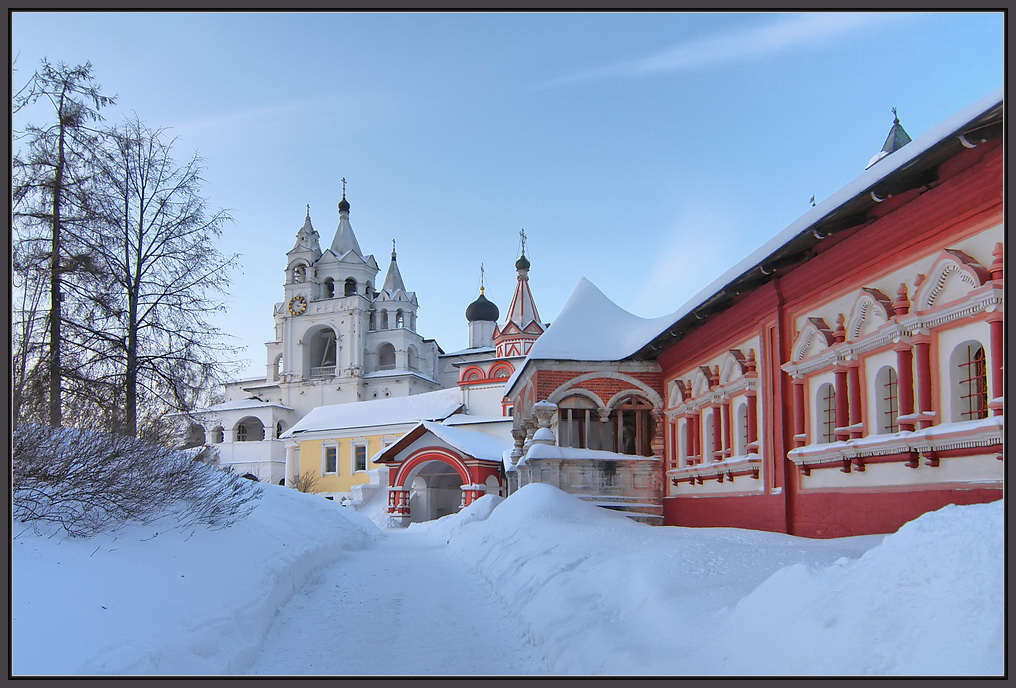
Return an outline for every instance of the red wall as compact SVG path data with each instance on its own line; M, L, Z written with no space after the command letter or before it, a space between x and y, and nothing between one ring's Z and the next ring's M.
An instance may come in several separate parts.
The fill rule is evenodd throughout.
M986 502L1001 498L1001 489L949 487L870 492L850 491L799 493L797 469L785 457L792 445L792 397L788 378L779 367L789 359L794 334L793 321L825 301L862 287L878 277L997 224L1002 218L1002 147L999 141L960 153L939 169L939 183L931 189L911 191L883 202L873 210L879 219L866 227L837 234L815 245L816 256L744 297L729 308L713 316L662 352L657 359L663 369L661 379L666 380L757 334L764 350L757 353L763 390L761 395L762 445L767 460L763 472L767 488L783 487L779 495L760 495L672 498L664 500L664 524L686 526L727 526L779 531L813 537L830 537L895 531L905 522L950 503L965 504Z
M760 495L674 498L664 500L664 518L667 525L711 527L734 527L788 533L802 537L827 538L894 532L905 523L925 513L939 509L949 504L961 505L991 502L1002 498L1002 488L957 489L872 492L821 492L798 494L794 500L791 528L785 528L785 501L782 495Z
M890 533L924 513L939 509L949 504L961 505L991 502L1002 498L1002 488L916 490L885 492L832 492L797 494L792 534L809 537L830 538L876 533Z

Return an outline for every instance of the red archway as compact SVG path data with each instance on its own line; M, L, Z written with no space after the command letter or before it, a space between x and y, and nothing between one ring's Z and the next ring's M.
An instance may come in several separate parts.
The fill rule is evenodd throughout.
M458 487L461 491L461 498L455 510L467 506L487 493L486 481L491 476L496 476L500 485L499 465L490 461L477 459L448 448L436 446L430 446L415 450L403 460L392 466L393 470L389 474L389 497L388 514L409 519L411 515L410 494L413 489L412 483L428 465L436 462L451 467L459 479ZM446 493L448 486L444 485Z

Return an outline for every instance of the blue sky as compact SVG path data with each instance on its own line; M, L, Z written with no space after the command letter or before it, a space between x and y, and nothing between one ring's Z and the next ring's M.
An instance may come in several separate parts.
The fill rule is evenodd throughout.
M485 265L487 296L506 312L514 286L520 228L526 228L533 294L544 320L553 322L580 277L587 277L620 306L643 317L670 313L809 208L856 177L880 148L891 126L893 106L913 138L1004 83L1004 15L1000 13L665 13L19 12L12 14L13 86L22 85L41 60L90 63L105 91L120 96L107 121L135 112L149 125L169 129L181 160L197 151L207 162L205 193L212 205L229 209L236 221L224 232L222 250L242 254L221 326L246 346L247 375L264 374L264 342L273 337L272 305L281 300L285 259L310 203L313 223L327 245L335 231L342 176L346 178L351 221L362 248L386 268L394 238L402 276L421 301L418 330L450 352L468 345L464 309L478 292L480 263Z

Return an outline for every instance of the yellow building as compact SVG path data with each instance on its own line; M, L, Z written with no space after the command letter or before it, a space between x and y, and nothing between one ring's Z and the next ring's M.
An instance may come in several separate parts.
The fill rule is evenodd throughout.
M377 474L386 470L371 459L423 420L441 421L462 409L462 391L456 387L410 396L323 406L314 409L281 436L286 446L286 483L307 491L321 494L337 500L352 499L357 487L372 484L387 487L387 477Z

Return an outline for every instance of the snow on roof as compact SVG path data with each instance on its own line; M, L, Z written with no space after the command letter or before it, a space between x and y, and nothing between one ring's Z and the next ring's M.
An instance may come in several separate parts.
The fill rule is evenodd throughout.
M193 414L201 414L235 410L274 407L292 411L292 407L286 406L280 403L260 400L255 398L247 398L249 399L235 400L226 402L202 409L193 411Z
M370 379L410 375L432 382L436 382L434 379L417 371L405 369L394 369L390 370L380 370L367 373L362 376L365 379Z
M519 465L533 459L566 459L570 460L581 459L589 459L615 461L658 461L657 457L622 454L608 451L558 446L535 443L530 446L526 454L519 461Z
M611 301L591 282L583 277L578 282L557 319L534 343L524 364L517 369L505 386L506 394L510 391L521 372L531 360L611 361L622 359L636 351L673 322L673 316L669 315L647 319L632 314Z
M444 425L449 426L483 424L503 422L512 422L512 417L508 416L487 417L483 416L476 416L465 414L456 414L442 421Z
M488 347L473 347L439 355L442 357L446 357L494 352L496 349L492 346Z
M461 392L457 387L402 397L321 406L314 409L281 436L285 438L307 432L411 423L423 420L443 420L462 407Z
M739 276L752 269L778 250L844 204L869 190L882 180L919 157L941 141L954 135L972 121L1003 102L1004 89L1000 87L942 122L863 172L852 181L807 211L783 230L724 273L669 315L650 319L641 318L625 311L611 301L586 279L581 278L554 324L535 342L527 358L505 385L505 395L509 394L520 375L531 360L620 360L634 354L673 324L698 308ZM616 333L614 337L603 337L604 332Z
M437 422L422 421L421 425L428 431L451 446L475 458L499 461L507 446L510 450L510 444L482 432L447 426Z

